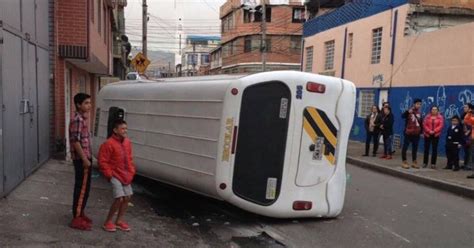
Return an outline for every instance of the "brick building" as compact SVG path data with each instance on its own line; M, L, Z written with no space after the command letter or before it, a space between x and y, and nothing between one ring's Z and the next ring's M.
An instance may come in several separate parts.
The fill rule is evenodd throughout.
M96 95L100 87L100 78L113 76L113 48L114 40L113 31L118 29L114 9L118 5L125 6L127 1L99 0L59 0L54 2L54 56L54 102L54 127L52 133L55 144L54 150L56 156L64 158L68 156L69 145L67 141L68 137L67 127L70 119L74 114L73 96L80 91L91 95L94 104ZM91 127L92 123L94 118L90 118ZM90 116L95 116L93 111Z
M244 3L249 1L235 0L228 0L220 9L220 17L222 25L222 73L233 73L254 72L261 71L262 66L261 53L261 28L262 20L261 5L257 4L255 9L248 8ZM267 0L266 11L266 15L267 39L265 43L267 50L267 70L300 70L300 64L302 24L304 21L304 7L300 1L277 1Z

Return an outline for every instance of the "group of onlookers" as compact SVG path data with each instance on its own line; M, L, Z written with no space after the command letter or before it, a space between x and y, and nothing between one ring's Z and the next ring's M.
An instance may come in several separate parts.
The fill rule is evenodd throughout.
M427 168L429 164L431 169L436 169L439 140L444 128L445 121L437 106L432 106L430 112L425 115L421 112L422 103L421 99L415 99L413 106L400 115L405 121L403 145L402 148L402 167L406 169L412 168L419 169L420 167L417 161L418 146L422 137L424 140L424 147L423 168ZM443 169L450 169L457 171L461 169L468 170L472 169L474 162L474 132L472 131L474 124L474 105L469 103L465 105L461 116L455 116L450 119L450 124L446 129L446 146L447 166ZM372 155L375 157L377 153L380 134L383 138L384 152L380 158L390 160L394 152L392 148L394 117L389 103L385 101L381 112L376 105L372 106L371 113L365 118L365 126L367 133L365 152L364 156L369 156L370 143L374 142ZM464 151L464 166L459 166L459 153L462 148ZM407 151L410 144L412 149L412 163L409 164L407 158ZM474 174L467 177L474 178ZM430 158L430 150L431 152L431 161Z

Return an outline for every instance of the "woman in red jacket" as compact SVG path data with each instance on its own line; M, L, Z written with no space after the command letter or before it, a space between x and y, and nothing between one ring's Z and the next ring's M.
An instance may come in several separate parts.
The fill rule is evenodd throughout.
M120 119L114 122L114 127L112 136L105 142L101 146L99 150L99 162L100 170L111 183L113 190L114 201L102 229L113 233L117 229L125 231L130 231L130 227L123 219L133 192L131 184L136 171L132 156L131 142L127 137L127 123L123 120ZM118 212L117 218L115 224L111 222L116 212Z
M428 163L430 146L432 147L431 168L436 170L436 162L437 158L438 146L439 139L443 129L444 124L444 120L443 116L439 112L438 106L433 106L431 109L431 113L426 116L423 123L424 141L424 159L423 168L426 168Z

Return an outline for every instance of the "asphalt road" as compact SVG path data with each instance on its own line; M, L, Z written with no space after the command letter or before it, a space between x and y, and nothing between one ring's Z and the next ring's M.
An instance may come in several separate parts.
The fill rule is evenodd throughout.
M158 215L167 216L192 227L199 233L203 241L211 247L382 247L474 247L474 201L407 181L348 165L348 182L345 206L342 214L337 219L312 219L284 220L270 219L245 212L228 204L144 179L138 181L138 191L148 196Z

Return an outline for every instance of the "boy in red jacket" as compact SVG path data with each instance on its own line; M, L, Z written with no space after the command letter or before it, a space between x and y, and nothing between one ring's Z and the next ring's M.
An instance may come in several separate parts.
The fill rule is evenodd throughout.
M103 226L103 229L110 232L114 232L118 229L125 231L130 231L130 226L122 219L127 209L130 200L133 193L131 185L134 176L136 172L132 157L132 152L131 143L127 136L127 123L123 120L120 119L114 122L114 127L112 136L105 142L101 146L99 150L99 162L100 170L113 186L113 194L115 199L110 209L106 220ZM118 212L115 225L112 220L117 210Z

